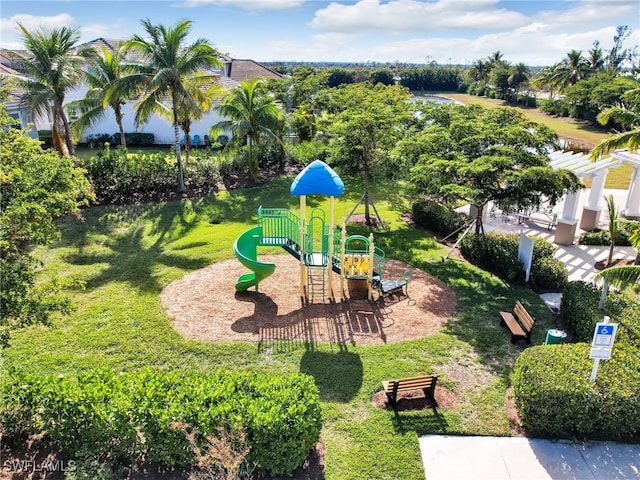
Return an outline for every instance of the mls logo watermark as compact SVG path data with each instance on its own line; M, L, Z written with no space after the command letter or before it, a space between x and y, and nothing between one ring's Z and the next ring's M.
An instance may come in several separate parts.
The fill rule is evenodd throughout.
M66 460L38 461L32 459L28 460L12 459L3 462L3 471L9 473L38 473L42 472L46 473L75 471L77 466L75 460L64 461Z

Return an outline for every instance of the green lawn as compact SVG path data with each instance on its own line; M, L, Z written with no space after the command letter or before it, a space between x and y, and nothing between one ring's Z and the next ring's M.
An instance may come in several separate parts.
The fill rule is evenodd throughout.
M4 351L4 366L15 364L34 374L73 374L87 369L108 366L121 372L142 367L249 370L271 372L306 372L314 377L320 391L323 410L323 437L326 447L326 479L417 479L424 475L416 436L426 433L510 435L505 400L513 363L524 346L512 346L499 323L498 310L511 309L516 299L523 300L537 320L532 343L543 343L546 329L552 326L551 315L534 291L511 287L494 276L459 260L440 261L447 251L426 232L408 227L400 217L410 207L401 184L379 183L372 192L377 207L390 231L376 235L376 242L384 248L388 256L408 262L442 279L457 293L457 308L444 329L423 339L385 346L360 346L328 344L279 343L268 350L251 343L208 343L183 339L174 329L158 298L164 286L192 271L232 257L232 243L241 232L255 224L258 205L298 209L298 201L288 193L291 178L277 180L261 188L225 192L204 198L149 205L121 207L93 207L84 211L84 223L70 218L61 222L62 239L47 249L38 250L44 262L42 277L72 277L84 282L84 288L68 291L77 308L70 316L56 318L53 328L33 327L14 332L11 347ZM432 372L440 374L439 383L457 395L458 405L451 409L395 413L375 408L370 396L381 388L380 380ZM361 195L360 186L347 183L345 195L336 202L336 218L343 219ZM308 205L329 208L327 199L311 197Z

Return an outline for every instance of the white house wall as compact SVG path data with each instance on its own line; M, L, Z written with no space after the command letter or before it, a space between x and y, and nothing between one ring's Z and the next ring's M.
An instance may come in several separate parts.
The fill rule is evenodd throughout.
M156 115L152 115L148 122L138 130L141 133L152 133L154 136L154 144L174 144L174 134L173 127L168 120L161 118ZM114 113L112 108L106 108L104 117L90 128L86 130L81 140L83 143L89 135L106 134L112 135L119 132ZM204 135L208 134L209 128L224 118L213 112L204 115L202 119L197 121L192 122L191 131L190 133L192 137L197 133L203 141ZM123 113L123 126L126 133L136 132L135 121L134 103L130 102L122 107ZM84 98L87 90L86 86L83 85L69 92L65 98L65 104L75 100ZM180 131L181 139L184 134ZM46 127L38 125L40 129ZM50 125L46 128L50 129Z

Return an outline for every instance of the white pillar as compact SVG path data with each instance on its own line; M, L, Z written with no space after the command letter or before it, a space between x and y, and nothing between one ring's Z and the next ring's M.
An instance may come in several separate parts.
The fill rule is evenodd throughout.
M629 188L625 209L621 213L622 217L635 219L640 217L640 166L635 166L634 169Z
M579 191L575 192L570 192L566 195L563 207L562 216L561 220L570 221L577 221L577 214L579 195Z
M558 221L556 227L556 232L554 242L561 245L570 245L574 244L578 221L577 217L577 213L579 196L579 192L571 192L566 195L563 208L562 216Z
M583 209L580 224L580 229L587 231L591 231L598 228L602 209L600 202L602 198L608 170L605 168L596 173L592 179L592 183L587 204Z

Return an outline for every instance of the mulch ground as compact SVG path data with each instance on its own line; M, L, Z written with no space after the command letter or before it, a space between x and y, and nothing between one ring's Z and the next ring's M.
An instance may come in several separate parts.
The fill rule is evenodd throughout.
M275 273L260 283L258 293L253 288L244 292L235 292L236 278L249 271L235 259L220 262L190 273L167 286L161 294L161 301L173 321L174 328L187 338L213 342L245 341L266 344L285 341L320 342L343 345L366 345L395 343L427 336L440 329L453 314L456 304L456 294L437 278L401 262L389 259L384 274L386 278L400 278L407 268L413 271L407 295L380 297L374 292L374 301L368 301L362 290L345 282L345 299L340 296L340 277L334 273L332 283L337 294L334 302L324 298L314 298L307 304L300 295L300 265L292 255L282 254L260 256L259 261L276 264Z

